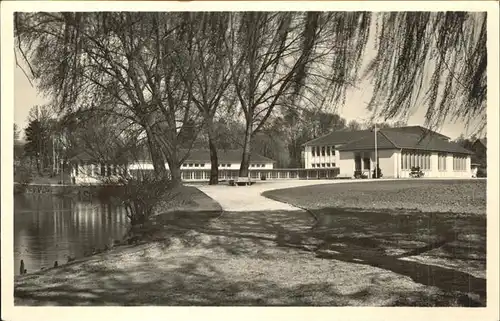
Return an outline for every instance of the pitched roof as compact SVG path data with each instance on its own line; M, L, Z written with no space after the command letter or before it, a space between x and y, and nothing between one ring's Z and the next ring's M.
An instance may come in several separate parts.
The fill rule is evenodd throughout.
M453 142L446 141L439 135L430 134L423 136L417 133L402 132L389 129L382 129L377 132L377 149L407 149L431 151L456 153L467 154L472 154L472 152ZM338 148L341 151L363 150L375 148L374 136L372 132L371 134L359 139L348 143Z
M480 143L486 148L487 148L487 138L485 137L486 138L481 138L476 140L474 143L474 145L479 142Z
M240 149L235 149L231 150L218 150L218 162L226 162L230 163L241 162L242 150ZM210 162L210 154L208 149L194 149L190 151L189 155L185 161L203 161ZM275 163L275 161L261 155L255 153L251 153L250 158L250 162L257 163Z
M343 144L357 140L362 138L373 133L372 130L349 131L344 129L344 130L335 131L325 135L309 141L304 144L305 146L318 145L336 145ZM406 127L383 128L383 130L388 132L391 131L403 133L416 134L423 136L433 135L442 139L450 139L449 137L428 129L424 127L420 126L404 126Z
M234 150L218 150L218 159L219 163L225 162L230 163L241 162L242 150L238 149ZM185 162L210 162L210 154L208 149L193 149L189 152L189 156L186 158ZM89 151L84 150L70 159L70 161L93 161L100 160L99 158ZM266 157L255 153L250 154L250 163L275 163L275 161ZM182 149L178 151L181 156L186 154L189 150ZM147 155L143 161L150 161L149 153Z

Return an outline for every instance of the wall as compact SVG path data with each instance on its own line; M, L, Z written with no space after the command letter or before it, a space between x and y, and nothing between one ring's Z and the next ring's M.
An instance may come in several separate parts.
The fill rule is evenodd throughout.
M432 152L430 158L431 166L431 170L422 170L424 173L424 177L435 178L472 178L471 163L471 159L469 154L466 159L466 171L457 171L453 170L453 154L447 154L446 161L446 170L439 170L438 163L438 152ZM409 178L410 170L401 170L401 178ZM401 157L399 153L398 157Z
M325 156L319 155L316 152L315 156L312 156L312 146L305 146L304 153L304 158L305 164L304 168L309 169L318 168L311 165L316 164L323 164L323 163L327 164L331 164L335 163L335 168L336 167L338 167L338 158L339 152L336 150L332 150L331 148L331 152L329 156L328 156L326 152L326 148L327 146L325 144ZM334 167L334 166L330 165L330 167ZM321 148L323 146L319 146ZM316 148L317 146L314 146Z
M339 177L353 177L355 169L354 156L354 152L347 151L343 151L343 152L338 153L337 164L336 162L337 168L338 166L340 170Z
M181 167L182 180L199 181L204 181L209 179L209 173L211 166L211 162L196 162L186 162L186 166ZM81 165L78 174L76 176L74 167L71 173L72 183L74 178L75 184L87 185L88 184L101 184L103 181L99 174L100 174L100 167L93 165L96 169L95 175L87 176L86 165ZM146 162L136 162L128 166L128 171L135 170L154 170L153 164ZM251 162L249 169L252 172L267 169L274 169L274 163L264 163L263 162L264 167L251 167L251 165L256 163ZM240 163L233 162L235 163L229 163L229 166L219 166L219 171L228 170L237 171L240 167ZM109 179L117 179L117 177L110 177ZM194 164L190 168L189 164ZM166 168L168 169L168 164L166 164ZM199 164L196 168L195 164ZM261 165L262 163L257 163Z
M382 172L382 178L393 178L397 177L396 163L397 157L397 150L378 150L379 166ZM375 161L374 157L374 153L372 153L372 161ZM375 164L371 165L374 169Z

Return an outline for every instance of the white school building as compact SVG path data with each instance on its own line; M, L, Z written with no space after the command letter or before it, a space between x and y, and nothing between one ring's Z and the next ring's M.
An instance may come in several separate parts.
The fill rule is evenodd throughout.
M138 171L149 171L154 169L152 162L148 159L142 160L113 161L101 159L93 156L88 152L82 152L70 160L71 168L70 175L72 184L99 184L104 181L117 179L125 174L130 175ZM199 149L194 149L189 151L188 155L181 167L181 178L185 181L204 181L209 180L211 164L209 150ZM218 150L219 174L219 179L228 179L237 177L241 162L242 150ZM251 153L249 169L252 178L260 178L262 174L272 176L268 171L273 169L276 162L259 154ZM166 162L165 166L168 171L169 166Z
M471 158L472 152L451 141L448 137L420 126L408 126L406 127L377 129L377 151L378 163L382 173L382 177L391 178L408 178L412 167L420 167L425 177L436 178L472 178L471 165ZM310 141L304 145L304 156L305 168L339 168L339 177L353 177L356 171L372 177L375 166L375 132L371 130L353 131L342 130L333 132Z

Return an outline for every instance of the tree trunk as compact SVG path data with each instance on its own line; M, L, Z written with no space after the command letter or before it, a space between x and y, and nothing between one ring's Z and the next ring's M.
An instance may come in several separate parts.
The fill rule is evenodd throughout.
M168 176L168 172L165 166L165 160L160 148L159 143L158 145L150 128L146 128L147 140L150 154L154 169L154 173L157 178L165 178Z
M218 165L219 167L218 158L217 147L215 143L213 127L213 122L210 120L208 124L208 133L209 143L210 157L211 165L210 174L209 185L217 185L218 183Z
M239 177L248 177L249 172L248 172L250 157L251 144L252 128L251 124L247 124L245 132L245 137L243 150L242 157L239 174Z
M168 165L169 165L170 175L172 186L178 186L182 184L181 171L179 162L177 161L177 157L172 157L172 159L167 159Z

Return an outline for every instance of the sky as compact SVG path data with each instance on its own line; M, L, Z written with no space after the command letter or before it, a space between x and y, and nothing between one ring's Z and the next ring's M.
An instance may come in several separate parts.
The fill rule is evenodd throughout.
M20 67L16 66L14 78L14 86L15 90L14 97L14 121L19 127L24 129L27 125L27 118L30 110L33 106L46 104L50 100L41 94L30 83ZM367 89L368 84L361 84L359 89L355 89L351 90L347 93L347 97L345 105L337 110L337 113L348 121L353 120L362 121L368 119L371 115L366 109L367 102L370 100L370 90ZM454 139L463 134L467 137L470 133L466 133L464 123L459 121L455 123L447 122L438 131L447 136ZM425 108L418 108L408 120L408 125L424 125Z

